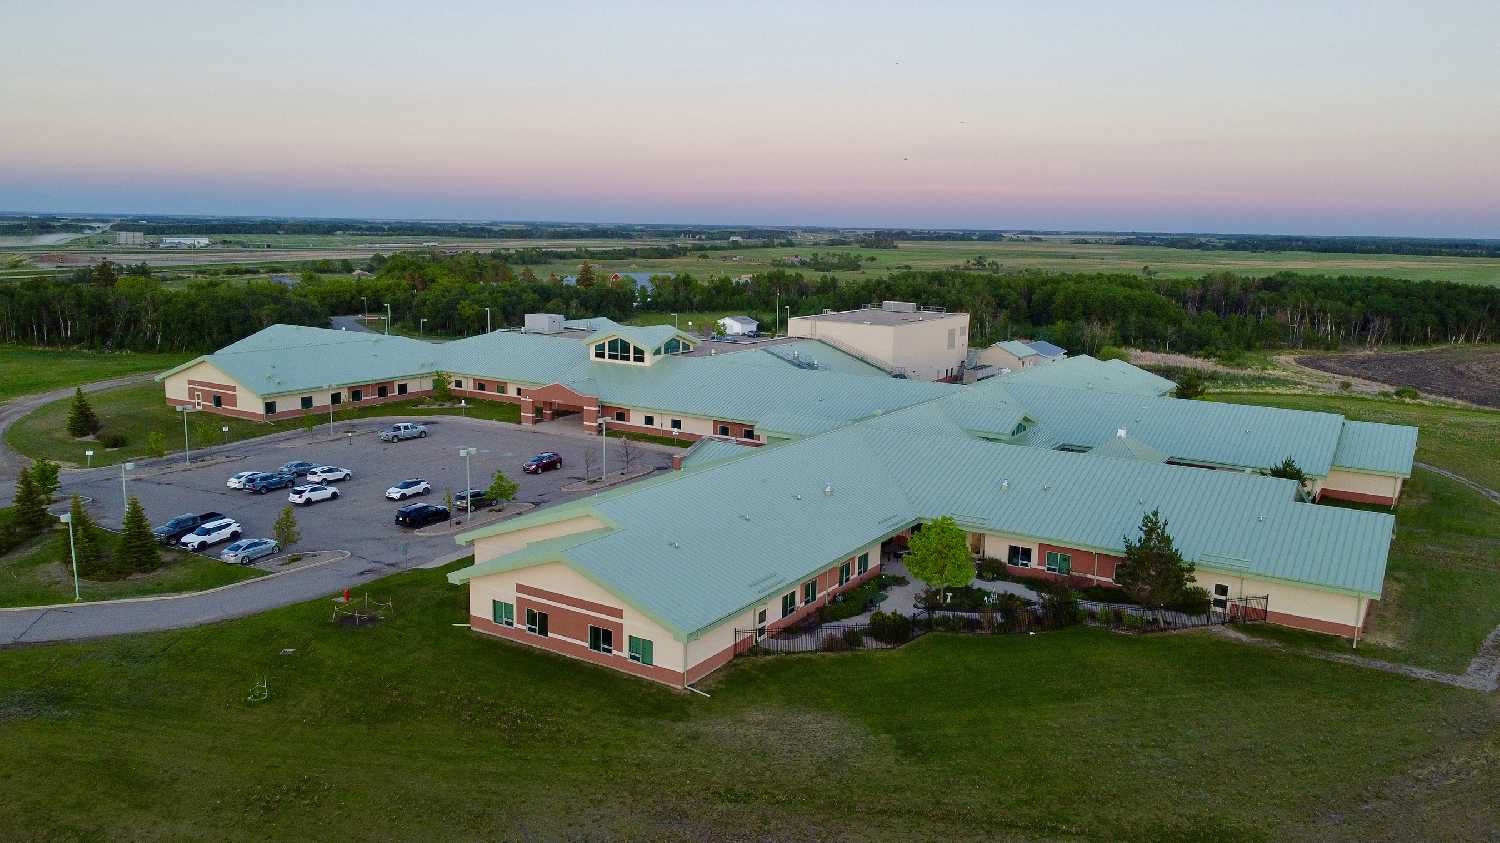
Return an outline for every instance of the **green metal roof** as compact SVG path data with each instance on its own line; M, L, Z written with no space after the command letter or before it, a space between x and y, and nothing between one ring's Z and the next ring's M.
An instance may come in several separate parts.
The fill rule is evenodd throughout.
M676 337L693 345L697 345L700 340L669 325L633 326L617 324L597 327L594 333L584 341L588 344L593 344L612 337L618 337L624 339L649 353L653 352L669 339Z
M1061 359L1051 363L1028 367L989 380L1010 383L1057 386L1069 388L1142 395L1161 396L1169 393L1177 386L1172 381L1119 360L1100 361L1086 354Z
M1094 448L1088 452L1091 456L1134 460L1155 463L1167 462L1168 456L1137 439L1127 436L1115 436L1103 444Z
M1006 351L1019 359L1024 359L1029 357L1038 355L1038 352L1025 343L1018 340L1007 340L994 343L994 346Z
M1408 426L1345 420L1332 463L1334 467L1405 477L1410 477L1417 443L1418 428Z
M732 460L752 455L758 446L740 444L731 441L709 437L700 439L687 449L682 456L681 466L683 471L693 471Z
M587 510L615 526L566 548L566 562L677 632L689 636L761 601L793 589L808 576L917 521L955 514L977 529L1029 537L1086 550L1121 553L1125 535L1134 535L1145 512L1159 508L1188 559L1242 561L1245 573L1354 594L1378 597L1394 521L1389 515L1298 502L1294 481L1091 456L985 441L964 432L942 399L876 417L823 434L690 472L679 473L576 502L556 518ZM527 524L518 520L464 535L461 540L517 529Z

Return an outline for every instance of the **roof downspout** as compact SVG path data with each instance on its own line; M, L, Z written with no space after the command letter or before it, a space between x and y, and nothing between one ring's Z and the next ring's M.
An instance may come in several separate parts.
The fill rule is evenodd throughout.
M1362 596L1356 597L1356 611L1352 649L1357 650L1361 628L1359 621L1366 598Z

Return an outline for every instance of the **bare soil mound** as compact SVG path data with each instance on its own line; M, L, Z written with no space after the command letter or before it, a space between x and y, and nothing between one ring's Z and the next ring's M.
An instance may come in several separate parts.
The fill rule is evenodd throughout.
M1427 394L1452 398L1488 407L1500 407L1500 346L1449 346L1430 350L1399 352L1374 352L1350 354L1300 355L1295 362L1308 367L1335 374L1369 379L1399 386L1408 386Z

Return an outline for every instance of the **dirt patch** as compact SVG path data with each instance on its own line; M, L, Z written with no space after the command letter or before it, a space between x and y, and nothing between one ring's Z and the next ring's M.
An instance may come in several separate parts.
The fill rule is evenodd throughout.
M1450 346L1420 351L1306 355L1298 356L1295 361L1304 366L1330 373L1414 388L1426 394L1447 397L1487 407L1500 408L1500 346Z

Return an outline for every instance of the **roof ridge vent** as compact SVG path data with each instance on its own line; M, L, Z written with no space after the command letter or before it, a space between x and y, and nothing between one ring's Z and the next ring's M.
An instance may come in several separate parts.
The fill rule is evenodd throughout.
M1117 429L1116 434L1116 438L1123 439L1127 438L1127 429L1122 427Z
M833 496L833 488L832 484L826 484L823 490L823 494L826 496Z
M1002 479L1000 484L1000 488L1002 492L1008 492L1010 484L1008 479Z

